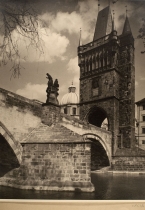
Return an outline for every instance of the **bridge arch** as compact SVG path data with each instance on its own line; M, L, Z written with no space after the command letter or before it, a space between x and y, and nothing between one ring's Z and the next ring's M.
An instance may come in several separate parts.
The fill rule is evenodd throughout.
M0 135L1 139L5 139L8 144L12 150L15 155L17 159L19 164L21 163L22 159L22 148L21 144L17 141L15 139L13 136L3 123L0 121Z
M98 127L103 127L107 130L109 130L109 118L107 112L101 107L94 105L96 106L91 107L88 111L86 115L86 118L87 122Z
M99 151L101 149L102 151L102 147L104 151L103 152L104 156L106 156L105 159L106 157L106 162L108 159L108 163L106 165L106 166L110 166L111 164L111 154L109 149L102 138L99 136L95 134L84 134L83 137L84 139L88 139L92 141L91 142L95 144L97 149L98 146L99 148L98 147Z

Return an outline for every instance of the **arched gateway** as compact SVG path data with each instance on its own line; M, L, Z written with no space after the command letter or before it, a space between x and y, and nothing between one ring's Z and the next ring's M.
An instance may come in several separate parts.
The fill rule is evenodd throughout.
M106 112L103 108L96 106L92 106L94 107L91 107L87 114L86 119L89 123L98 127L101 127L107 130L108 130L109 124L108 126L109 122L108 124L109 121L108 116Z

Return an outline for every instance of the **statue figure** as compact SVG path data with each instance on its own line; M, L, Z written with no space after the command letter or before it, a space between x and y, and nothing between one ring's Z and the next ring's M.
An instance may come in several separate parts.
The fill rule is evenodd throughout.
M56 91L57 97L59 94L58 95L59 86L57 78L54 82L54 85L53 85Z
M47 90L51 90L51 88L53 85L53 80L50 74L47 73L46 75L48 76L46 77L48 80L48 85ZM47 92L47 91L46 90L46 92Z
M47 98L46 103L50 102L58 104L57 96L60 94L58 94L59 86L58 81L56 78L53 84L53 79L50 74L47 73L46 75L48 76L46 77L48 80L48 86L46 90L47 94Z

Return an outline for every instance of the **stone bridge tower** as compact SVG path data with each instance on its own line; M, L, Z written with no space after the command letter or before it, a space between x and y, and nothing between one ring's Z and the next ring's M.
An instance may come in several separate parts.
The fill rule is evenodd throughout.
M127 15L124 25L122 34L118 35L115 29L114 25L114 21L111 14L110 7L108 6L99 12L96 25L93 41L85 45L80 45L78 48L78 56L80 71L80 116L81 120L85 120L94 125L101 127L102 122L107 118L108 124L108 128L112 133L113 136L112 141L112 155L115 155L117 148L130 148L134 146L134 119L135 81L134 58L134 41L131 30Z

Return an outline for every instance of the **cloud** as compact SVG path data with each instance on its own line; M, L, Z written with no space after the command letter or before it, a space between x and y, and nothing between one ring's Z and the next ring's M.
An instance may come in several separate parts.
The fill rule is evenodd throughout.
M76 87L77 91L79 91L79 81L80 73L80 69L78 65L78 57L76 57L71 59L70 59L67 65L67 69L68 71L72 76L71 77L71 81L69 82L73 82L73 83Z
M74 11L70 13L66 12L59 12L55 15L51 13L46 13L40 16L40 18L44 24L45 25L47 25L51 30L56 32L63 33L76 34L79 38L79 32L81 27L82 31L82 39L84 40L89 39L89 41L92 41L92 35L93 37L92 28L96 27L95 26L95 24L97 17L97 5L95 0L88 0L84 2L81 2L83 1L78 2L78 8L79 8L78 12Z
M42 41L41 41L40 45L37 46L41 47L42 45L42 51L39 50L36 46L32 46L30 41L31 40L27 38L18 33L15 29L12 33L12 37L13 41L17 43L19 51L21 57L21 61L34 62L40 62L44 61L47 62L52 63L56 61L56 59L64 60L66 59L65 55L67 48L69 44L69 41L67 37L58 33L52 31L48 28L39 28L40 37Z
M79 71L78 61L78 57L76 57L71 59L70 59L67 65L67 70L72 73L78 73Z
M141 82L142 81L145 81L145 77L140 77Z
M126 8L128 12L127 11L127 15L128 17L132 16L134 10L133 9L133 5L129 2L127 2L127 9L126 6L126 2L124 1L125 2L119 1L118 0L116 4L113 5L115 6L111 8L113 9L115 14L114 13L115 23L116 28L119 33L122 33L123 28L125 20L126 14Z
M76 87L76 93L79 93L79 81L80 73L80 69L78 65L78 57L76 57L74 58L69 60L68 65L67 63L67 68L68 72L71 74L70 85L73 81L73 83Z
M98 5L96 1L97 0L87 0L85 1L78 1L78 11L74 11L70 13L66 12L59 12L54 15L54 14L50 13L46 13L40 16L40 18L52 31L62 33L66 33L73 34L77 35L78 38L79 36L80 27L82 30L82 40L86 42L87 41L88 42L93 40L93 34L95 27L96 22L98 13ZM117 3L112 6L111 11L111 12L115 11L115 25L120 34L121 31L122 33L122 29L124 24L125 18L126 9L125 7L126 3L124 0L123 2L117 1ZM133 14L133 7L132 3L128 3L128 8L127 6L128 13L128 17L132 16ZM105 1L101 3L101 9L102 9L106 6L107 6Z
M138 81L135 81L135 86L138 86Z
M30 99L35 99L39 100L43 102L46 100L46 91L47 85L43 84L34 84L28 83L24 88L20 89L17 90L16 93Z
M64 12L66 13L60 12L58 12L55 16L49 13L43 14L40 18L47 24L48 24L50 29L55 32L73 34L77 35L79 38L79 33L81 27L83 31L82 35L82 39L85 39L89 37L90 36L90 32L89 30L90 28L88 24L84 22L83 18L80 14L75 11L71 12L73 13Z
M48 34L43 35L43 38L42 38L45 44L44 50L45 60L45 61L49 61L49 63L51 63L53 62L58 58L62 60L66 59L65 58L64 54L66 53L67 48L69 44L69 42L68 38L63 35L62 35L58 33L53 32L49 29L46 29L47 33Z
M54 30L59 32L62 31L66 31L70 34L77 33L79 33L80 26L82 25L82 20L80 14L76 14L78 13L74 11L75 12L70 13L70 14L68 13L58 12L55 18L52 20L51 25L52 26Z
M79 85L80 87L79 75L78 77L77 75L73 77L73 84L74 84L76 88L76 92L78 95L79 97Z

